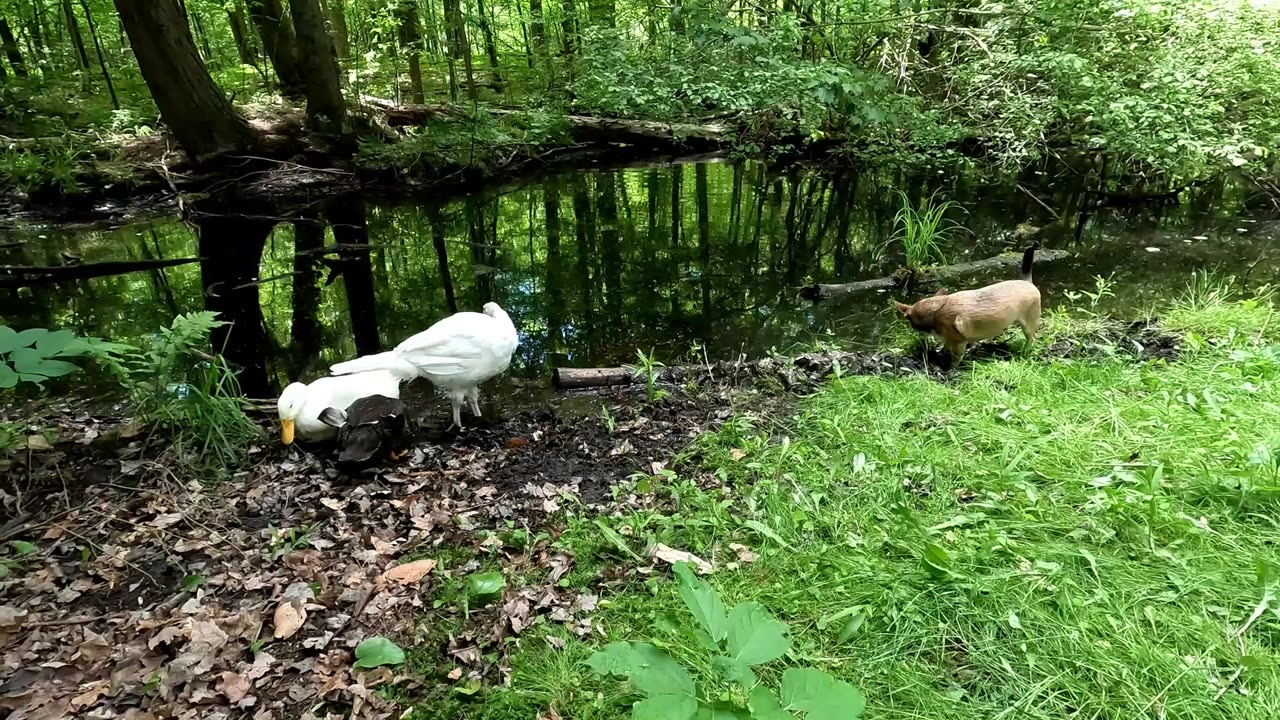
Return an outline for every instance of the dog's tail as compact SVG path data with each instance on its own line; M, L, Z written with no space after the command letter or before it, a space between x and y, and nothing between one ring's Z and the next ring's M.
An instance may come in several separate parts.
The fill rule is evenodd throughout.
M1022 279L1029 282L1033 282L1032 271L1034 259L1034 252L1039 248L1039 243L1032 243L1024 252L1021 264L1021 269Z

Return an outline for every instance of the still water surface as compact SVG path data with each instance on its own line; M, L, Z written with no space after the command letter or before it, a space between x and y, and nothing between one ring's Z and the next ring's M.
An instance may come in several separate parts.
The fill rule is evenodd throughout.
M511 312L522 338L513 374L534 379L556 366L611 366L633 361L637 347L667 362L758 356L824 342L870 348L894 319L886 294L871 293L815 305L797 298L796 287L807 283L850 281L888 275L903 262L901 250L891 241L903 193L914 202L933 193L959 204L949 216L963 227L943 243L948 262L981 258L1023 245L1018 224L1047 225L1058 215L1075 220L1081 207L1099 200L1069 181L1044 175L988 182L950 173L905 176L891 172L774 174L758 163L704 163L623 170L584 171L441 204L349 196L324 201L302 213L250 217L196 211L192 223L158 219L106 230L27 226L7 229L0 241L0 265L46 265L203 257L198 263L33 287L0 287L0 320L15 327L57 327L125 342L138 339L184 312L214 309L235 325L215 340L244 372L241 385L253 396L270 396L288 380L322 375L330 363L392 346L447 314L496 300ZM1078 236L1074 229L1046 235L1043 243L1075 252L1075 256L1036 268L1049 307L1062 303L1068 289L1092 289L1094 275L1113 276L1115 293L1102 309L1130 318L1183 289L1196 267L1249 277L1250 284L1277 281L1280 273L1264 254L1280 233L1273 216L1252 208L1246 192L1227 184L1189 190L1179 207L1110 209L1093 212Z

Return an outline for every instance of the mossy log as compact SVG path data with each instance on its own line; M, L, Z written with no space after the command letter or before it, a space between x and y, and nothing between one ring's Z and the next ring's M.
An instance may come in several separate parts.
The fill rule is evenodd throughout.
M840 284L815 284L800 288L800 297L815 301L835 298L870 290L893 289L910 289L932 285L987 270L1004 267L1019 267L1022 257L1022 252L1004 254L984 259L930 268L917 272L900 272L891 276ZM1035 258L1037 264L1054 261L1070 256L1068 251L1056 249L1043 249L1037 251Z

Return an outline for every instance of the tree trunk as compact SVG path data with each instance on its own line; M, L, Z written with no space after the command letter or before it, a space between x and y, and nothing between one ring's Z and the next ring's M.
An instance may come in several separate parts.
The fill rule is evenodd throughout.
M490 18L486 7L485 0L477 0L477 7L478 19L490 68L493 75L493 86L496 91L501 92L503 84L503 80L499 68L499 59L495 40Z
M253 143L254 133L215 84L199 58L184 16L175 0L115 0L115 5L128 36L143 77L167 126L190 157L196 159L244 147Z
M465 21L460 21L459 25L460 37L463 54L464 66L468 84L468 95L473 103L478 102L478 87L475 79L473 61L473 54L469 42L469 38L466 27Z
M561 234L559 213L560 207L560 188L558 180L552 178L544 183L543 194L546 229L545 291L547 298L547 322L548 328L547 353L559 353L563 341L564 311L563 292L561 282L562 263L561 254Z
M345 0L328 0L328 13L331 33L333 38L335 50L338 58L345 59L350 57L350 45L349 32L344 5Z
M342 269L343 282L357 355L365 355L380 352L381 347L371 260L367 249L369 244L365 206L361 199L344 197L335 199L328 208L327 217L333 228L335 240L338 246L353 246L366 251L345 253Z
M295 253L293 263L291 338L289 352L292 373L296 378L312 370L310 366L319 353L322 328L318 315L320 300L320 264L317 252L323 248L325 239L325 227L322 221L308 218L294 221L295 243Z
M545 34L545 24L543 15L542 0L529 0L529 4L531 21L531 33L533 45L536 52L540 54L545 52L546 47Z
M449 266L446 229L445 222L438 206L429 206L427 210L428 220L431 227L433 247L437 256L438 266L447 306L450 313L457 313L457 302Z
M602 257L607 288L606 305L614 329L618 329L621 317L623 290L621 281L622 263L615 175L613 171L604 171L598 177L598 199L597 203Z
M573 180L573 200L577 249L576 261L578 277L577 283L580 289L584 326L588 344L587 355L591 350L590 345L595 325L593 291L594 284L591 274L591 261L595 253L596 225L583 175L574 175Z
M609 27L615 27L616 19L616 10L614 0L588 0L589 10L592 23Z
M21 51L7 19L0 17L0 41L2 41L4 51L15 74L21 78L29 75Z
M421 103L425 102L420 59L422 44L419 26L417 0L404 0L396 10L400 22L398 32L401 47L406 51L409 70L411 95L414 103Z
M226 11L230 27L237 50L239 60L242 65L256 66L256 57L247 32L243 9L237 5L234 9Z
M246 0L247 9L262 41L265 53L270 60L279 81L281 93L285 96L295 100L304 98L306 94L298 57L298 49L292 25L285 16L281 0Z
M458 97L458 87L456 61L461 59L463 51L462 32L462 26L463 22L460 9L460 0L443 0L444 19L446 28L446 54L448 62L448 68L451 100L457 101Z
M561 21L562 39L562 44L564 55L570 57L574 57L579 41L577 12L575 0L562 0L562 17Z
M267 340L257 281L260 269L260 259L274 223L270 221L251 221L208 215L197 220L199 253L204 260L200 267L205 309L214 313L227 324L213 329L211 336L211 350L222 355L237 372L242 393L250 397L268 397L272 395L265 362ZM187 40L189 57L198 60L185 18L175 0L114 0L135 50L163 45L162 32L175 34L180 29ZM152 18L156 37L144 38L138 33L140 17ZM154 21L164 17L163 24Z
M193 9L189 9L188 14L194 33L199 42L205 63L211 67L216 65L214 56L208 35L204 28L203 24L198 13Z
M316 127L340 134L345 131L346 111L340 83L339 70L334 52L332 40L329 35L317 0L289 0L292 17L297 40L299 63L306 89L308 119Z
M708 176L707 164L697 164L695 168L695 187L699 241L700 281L702 300L702 313L706 331L711 331L711 277L710 273L711 255Z
M81 7L86 15L86 19L94 45L101 72L105 81L112 101L113 109L119 110L120 106L113 82L108 69L101 41L92 15L86 0L80 0ZM198 54L195 59L199 62Z
M90 66L86 48L72 4L71 0L62 0L61 4L70 37L77 53L81 68L87 70Z

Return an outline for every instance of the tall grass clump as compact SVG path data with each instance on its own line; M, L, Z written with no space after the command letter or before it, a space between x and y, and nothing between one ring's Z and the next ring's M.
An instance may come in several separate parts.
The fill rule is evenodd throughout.
M126 357L113 368L122 385L126 388L140 422L163 436L171 447L171 458L181 469L206 476L210 473L219 474L244 464L251 442L260 436L260 431L241 408L241 394L234 373L222 357L205 352L211 331L222 324L211 311L179 315L168 328L162 328L145 342L141 350Z
M898 192L903 204L895 216L896 230L890 241L899 243L903 249L908 269L917 270L931 264L945 264L946 260L941 244L952 232L965 229L960 224L946 217L947 213L953 209L963 209L953 201L938 201L936 193L922 200L918 207L913 207L906 193Z

